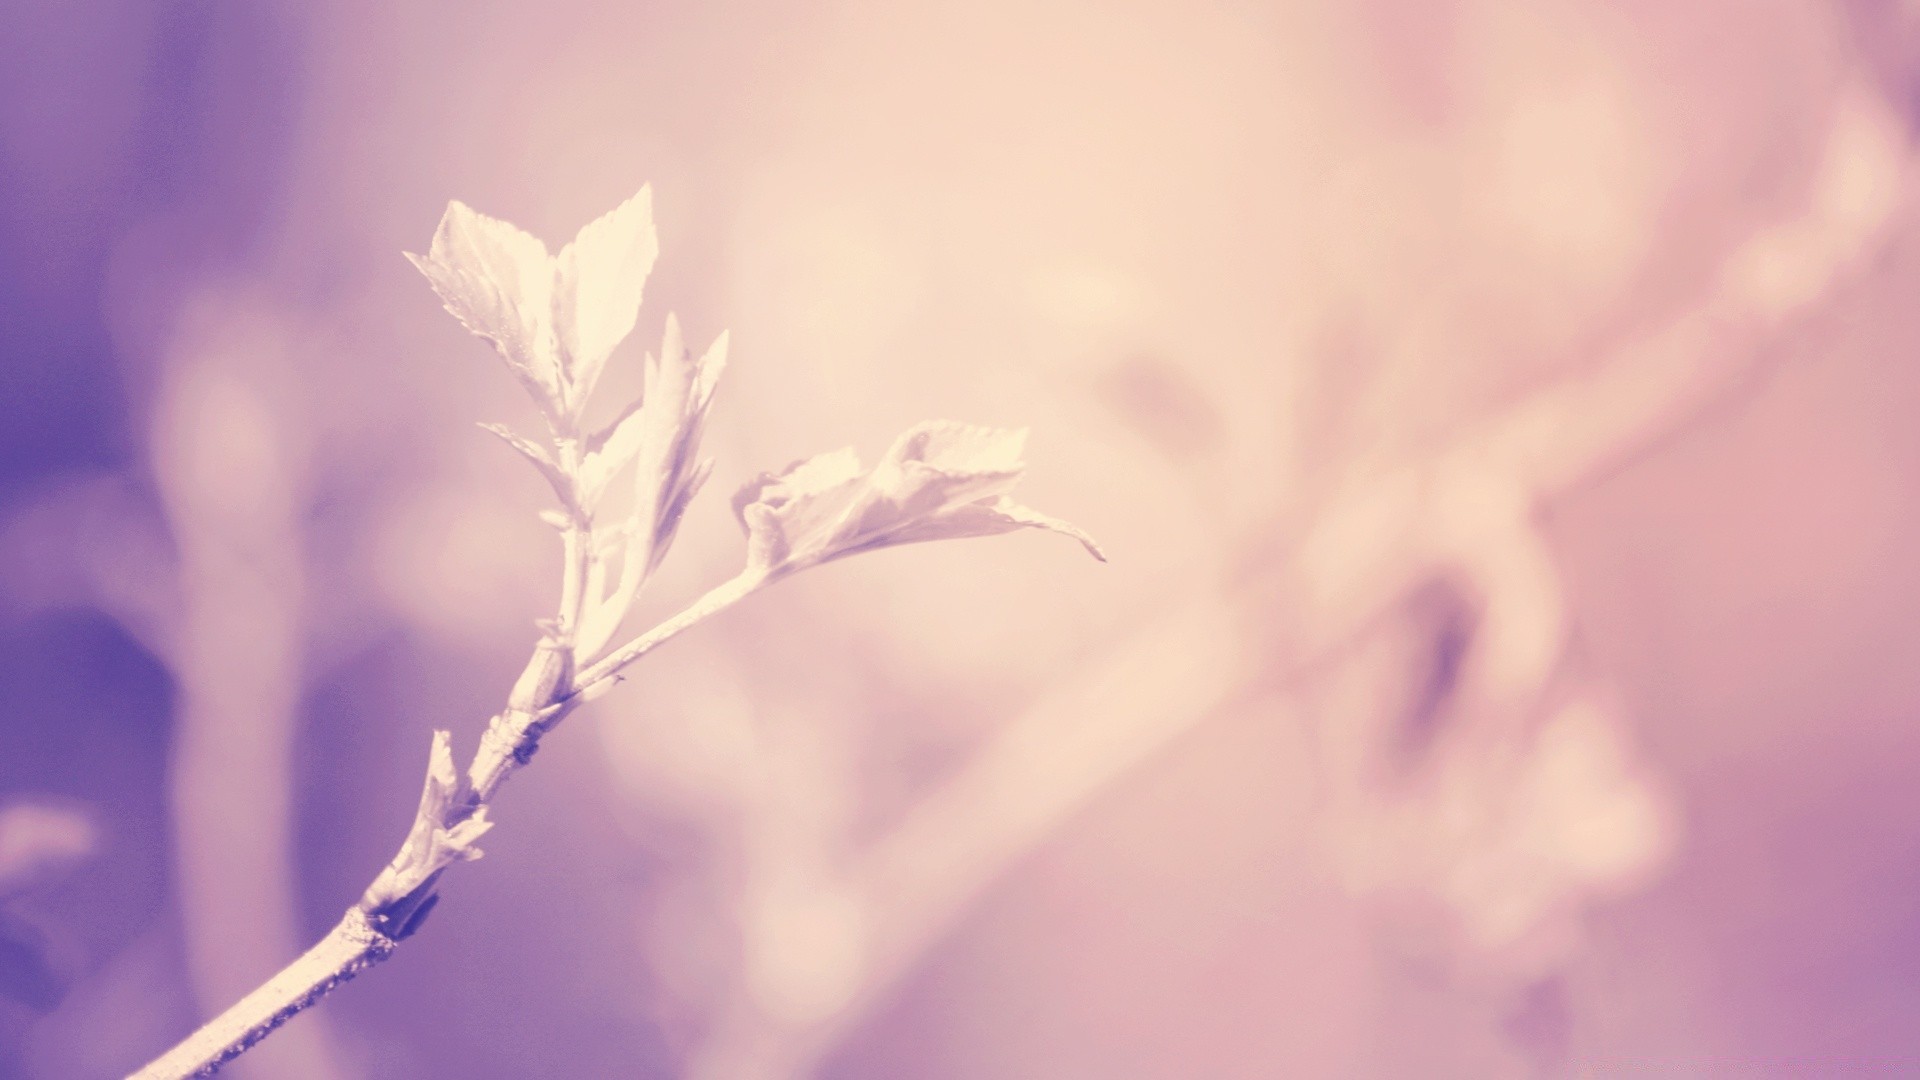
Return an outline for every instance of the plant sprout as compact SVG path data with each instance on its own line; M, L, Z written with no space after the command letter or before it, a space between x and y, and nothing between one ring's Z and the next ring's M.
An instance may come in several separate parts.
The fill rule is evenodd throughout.
M822 454L751 480L732 499L748 543L745 568L665 621L616 647L609 647L674 540L680 520L711 474L712 459L700 456L701 439L728 351L725 334L696 357L669 316L659 354L645 357L641 395L604 427L590 429L583 418L612 353L632 331L658 248L648 188L585 227L556 255L516 226L450 202L425 256L409 254L452 315L471 332L490 341L533 401L547 430L537 439L494 424L484 425L526 459L550 485L558 506L541 514L561 535L563 558L558 611L539 623L540 636L502 711L491 718L465 771L456 767L451 732L434 732L422 800L401 849L324 939L272 978L137 1074L136 1080L208 1076L347 980L384 959L420 926L438 900L441 877L452 864L479 858L493 798L508 778L532 759L541 739L575 708L611 688L625 668L665 641L777 579L849 555L896 545L1036 528L1069 535L1104 562L1098 546L1079 529L1015 503L1009 494L1023 472L1024 431L927 421L904 432L870 470L849 449Z

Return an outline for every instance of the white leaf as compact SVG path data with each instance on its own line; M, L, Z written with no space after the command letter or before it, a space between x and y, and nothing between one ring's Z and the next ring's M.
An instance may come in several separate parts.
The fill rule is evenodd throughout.
M779 474L764 474L743 486L733 499L734 509L749 537L749 565L768 571L804 561L817 561L831 548L843 518L861 491L864 479L856 453L849 447L791 464Z
M542 448L502 425L482 422L479 426L504 440L532 464L545 477L563 505L572 508L574 501L572 486L565 472Z
M1104 562L1098 547L1082 530L1014 503L1006 496L1025 469L1021 457L1026 432L931 421L904 432L874 469L863 474L851 449L822 455L797 464L777 476L765 474L742 489L733 504L749 536L749 566L769 574L785 573L866 550L908 543L1004 533L1023 528L1041 528L1072 536Z
M641 414L642 401L636 399L614 420L588 440L581 467L582 501L589 510L595 507L611 482L632 461L640 449L642 425L645 419ZM649 356L645 363L650 367L654 362Z
M888 533L884 546L935 540L995 535L1023 528L1038 528L1063 534L1077 540L1097 561L1107 561L1103 551L1089 534L1065 521L1041 514L1002 496L990 502L984 501L961 505L934 517L903 525Z
M419 811L411 834L403 845L397 864L403 866L402 879L415 885L454 861L476 859L482 855L475 842L492 827L484 808L447 826L447 820L458 817L461 802L470 793L465 780L453 762L449 732L437 729L433 735L429 766Z
M727 337L723 333L697 361L686 347L677 319L669 315L660 355L647 357L643 398L637 410L617 421L599 437L599 448L590 452L588 485L592 499L629 459L634 464L634 501L618 580L604 596L595 594L578 638L577 656L588 657L610 638L648 578L667 553L686 508L706 480L712 461L699 458L699 447L717 383L726 361ZM614 575L602 573L603 583Z
M561 401L561 377L552 325L554 269L542 242L508 223L477 213L459 201L450 202L437 228L427 256L406 255L426 277L447 308L470 332L492 341L517 376L544 406L556 411Z
M634 328L645 284L658 253L656 230L652 219L650 188L644 187L622 205L585 226L554 260L553 319L573 407L577 410L591 390L611 353Z
M672 497L660 507L656 524L649 571L658 564L670 547L686 508L703 487L710 476L713 464L713 458L706 458L695 464L682 475L678 484L672 491Z
M650 573L666 555L682 512L706 477L698 453L714 391L726 362L728 338L723 332L697 361L686 347L676 318L669 314L660 358L650 361L640 427L640 446L636 459L636 503L649 509L641 537L647 545L643 572Z

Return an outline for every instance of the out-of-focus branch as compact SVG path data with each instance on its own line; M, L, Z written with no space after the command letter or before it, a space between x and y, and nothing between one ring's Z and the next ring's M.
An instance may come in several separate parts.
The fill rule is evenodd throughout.
M1908 164L1905 134L1880 97L1856 87L1840 95L1806 212L1752 238L1728 256L1707 291L1687 312L1621 348L1590 373L1541 391L1436 458L1379 473L1334 496L1291 548L1265 566L1226 575L1217 593L1153 619L1033 706L858 859L843 885L870 914L862 981L830 1015L798 1021L776 1015L744 987L730 995L690 1068L701 1079L803 1076L951 926L972 900L1100 793L1227 705L1251 682L1284 683L1340 654L1439 568L1452 566L1500 596L1540 592L1537 580L1511 590L1491 580L1513 555L1548 551L1533 522L1539 509L1678 430L1745 382L1786 326L1814 310L1879 251L1905 194ZM1521 695L1534 693L1553 657L1505 656ZM1275 636L1255 629L1279 617L1289 627L1274 652Z
M1490 427L1470 453L1546 497L1572 490L1687 425L1687 421L1746 381L1767 357L1766 344L1871 262L1884 247L1889 227L1907 194L1909 146L1903 122L1882 96L1856 83L1838 93L1804 213L1747 239L1723 261L1704 296L1693 308L1651 334L1628 344L1588 376L1568 381L1533 398Z

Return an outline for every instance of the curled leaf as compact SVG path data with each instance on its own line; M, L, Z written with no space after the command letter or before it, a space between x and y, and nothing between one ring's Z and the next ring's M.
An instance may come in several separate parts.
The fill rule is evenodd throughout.
M907 543L1004 533L1023 528L1040 528L1074 537L1098 560L1106 558L1090 537L1076 527L1014 503L1008 494L1025 468L1022 460L1025 432L945 422L926 422L903 433L873 470L863 473L851 449L820 455L794 465L779 474L764 474L741 489L734 499L735 510L749 536L749 567L771 575L788 572L860 552Z

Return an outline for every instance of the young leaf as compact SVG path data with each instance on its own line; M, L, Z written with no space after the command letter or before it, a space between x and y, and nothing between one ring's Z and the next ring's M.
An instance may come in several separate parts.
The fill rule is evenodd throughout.
M461 818L459 810L470 794L466 778L454 765L449 731L434 731L428 770L416 819L399 852L365 892L360 905L371 914L386 914L389 908L407 899L453 862L478 859L483 855L476 842L492 827L485 806Z
M633 331L645 284L658 252L657 237L652 217L650 188L644 187L622 205L585 226L571 243L565 246L554 261L553 319L573 412L582 408L612 351Z
M1026 432L930 421L904 432L874 469L863 474L851 449L822 455L797 464L778 475L765 474L744 487L734 499L736 513L749 536L749 566L770 575L783 574L866 550L924 541L999 534L1023 528L1040 528L1074 537L1098 560L1106 558L1090 537L1077 528L1014 503L1007 495L1025 469L1021 457Z
M482 854L473 843L491 827L482 814L462 820L449 828L445 823L466 793L465 777L456 768L452 757L450 732L437 730L433 733L428 774L414 831L402 849L408 850L430 871L440 869L452 861L476 859Z
M650 357L640 423L640 445L636 458L636 504L646 512L634 537L645 546L642 574L651 573L664 557L677 530L680 516L710 472L711 462L699 459L699 448L715 389L726 362L728 338L724 332L697 361L686 347L676 318L669 314L660 358Z
M574 497L573 488L564 470L542 448L501 424L481 423L480 427L504 440L532 464L545 477L563 505L569 508L574 508Z
M853 448L845 448L791 464L779 474L764 473L741 488L732 499L735 512L749 536L748 566L768 571L823 560L832 548L843 520L859 495L865 480Z
M637 456L641 443L641 429L644 419L641 415L642 400L636 399L613 421L588 439L581 469L582 502L590 510L597 505L609 484ZM646 362L649 367L653 362L650 356Z
M649 189L645 188L611 212L589 223L554 257L539 240L508 223L480 214L456 200L445 211L427 256L409 255L456 318L474 334L490 340L550 418L574 426L612 350L631 332L657 249Z
M727 338L724 333L697 361L687 349L677 319L669 315L660 356L647 358L643 399L637 411L619 421L605 433L599 451L590 453L589 497L597 498L600 489L630 457L634 465L635 496L631 518L624 526L624 550L617 583L605 594L590 593L592 601L577 639L578 657L590 657L617 629L642 586L669 550L683 513L710 473L711 461L698 458L699 446L719 376L725 366Z
M407 253L407 257L426 277L447 308L469 331L492 342L510 368L550 415L558 415L563 404L561 374L552 324L554 270L543 243L508 223L478 213L459 201L449 203L437 228L427 257Z

